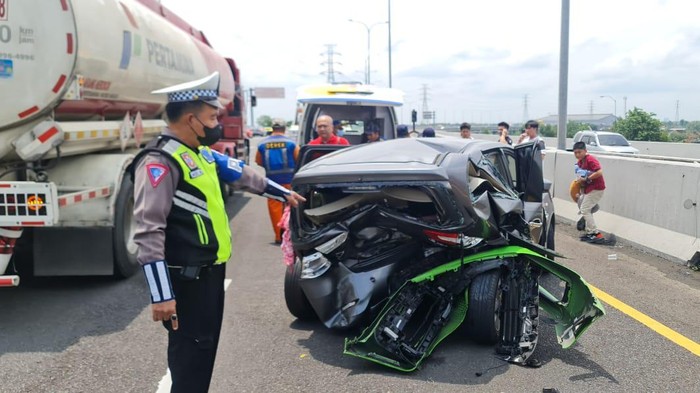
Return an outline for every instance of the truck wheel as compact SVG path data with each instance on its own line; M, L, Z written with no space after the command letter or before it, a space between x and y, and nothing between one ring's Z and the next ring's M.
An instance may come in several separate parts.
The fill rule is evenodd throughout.
M301 259L295 257L295 261L293 265L287 267L285 272L284 289L285 299L288 310L294 316L300 320L311 320L315 318L315 313L302 289L299 284L302 266Z
M503 293L501 287L501 275L499 270L491 270L475 277L470 286L469 291L468 308L466 320L467 333L477 342L485 344L494 344L498 342L500 338Z
M137 253L137 246L134 241L134 235L136 223L134 216L134 187L129 175L125 174L123 177L115 205L115 212L113 236L114 268L115 277L126 278L131 276L137 272L140 266L136 259Z

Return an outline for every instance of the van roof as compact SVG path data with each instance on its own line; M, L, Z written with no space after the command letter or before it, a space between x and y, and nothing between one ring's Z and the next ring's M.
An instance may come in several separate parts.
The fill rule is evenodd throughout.
M391 88L383 88L369 85L353 84L322 84L320 85L308 85L300 87L297 91L297 102L304 103L339 105L387 106L399 106L403 105L403 91Z

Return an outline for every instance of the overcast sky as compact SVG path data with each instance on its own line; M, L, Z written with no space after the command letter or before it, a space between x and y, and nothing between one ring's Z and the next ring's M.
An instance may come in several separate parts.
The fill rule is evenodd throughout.
M392 86L405 91L405 106L397 111L403 122L409 122L411 109L421 110L423 105L423 85L427 85L429 110L435 110L439 122L520 122L525 117L538 118L557 113L561 4L558 0L510 0L476 1L432 0L427 2L392 0L391 8ZM700 34L696 1L687 0L572 0L570 20L569 114L597 113L613 113L615 109L613 97L620 117L626 104L628 111L635 106L656 114L662 120L675 120L678 101L680 119L700 120ZM367 30L362 25L347 21L352 18L370 25L388 20L387 0L297 0L293 1L273 0L224 1L220 0L161 0L164 5L204 32L216 50L237 60L245 87L286 87L287 100L259 99L254 117L264 114L291 120L294 112L295 90L299 85L325 82L324 67L326 44L335 44L338 79L363 81L367 48ZM371 82L388 87L388 29L385 23L371 29Z

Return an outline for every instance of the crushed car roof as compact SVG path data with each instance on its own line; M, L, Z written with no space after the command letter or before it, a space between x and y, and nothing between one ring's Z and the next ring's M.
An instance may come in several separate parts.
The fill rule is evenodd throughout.
M452 138L420 138L416 139L401 139L361 145L345 148L317 159L307 164L296 173L294 180L294 184L310 183L319 177L334 177L334 181L371 181L375 179L384 181L388 180L385 174L390 173L395 176L392 180L410 180L401 178L403 174L413 180L444 180L448 178L446 172L441 168L449 164L442 159L449 153L461 153L478 161L482 151L494 148L504 148L503 144L487 141Z

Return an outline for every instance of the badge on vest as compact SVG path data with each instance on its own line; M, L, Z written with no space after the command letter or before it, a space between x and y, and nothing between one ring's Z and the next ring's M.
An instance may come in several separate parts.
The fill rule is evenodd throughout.
M266 149L282 149L286 148L286 143L284 142L269 142L271 143L266 143L265 146Z
M201 169L198 169L190 171L190 178L193 179L198 177L204 174L204 173Z
M198 167L196 163L187 151L186 153L181 153L180 156L185 163L189 169L193 170L198 169Z

